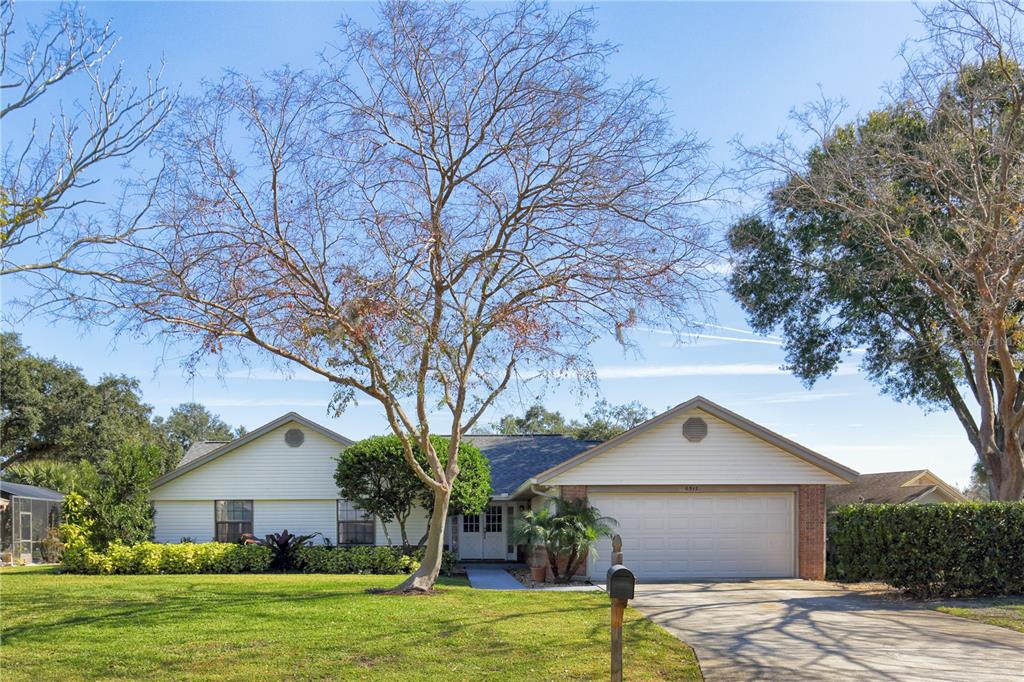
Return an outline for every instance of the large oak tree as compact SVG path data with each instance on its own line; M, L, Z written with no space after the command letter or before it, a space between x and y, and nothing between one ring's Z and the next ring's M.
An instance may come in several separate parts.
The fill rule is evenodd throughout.
M908 73L885 107L851 123L840 124L841 108L827 101L797 115L803 131L817 139L810 151L788 137L766 146L743 148L750 179L760 180L767 171L772 179L765 212L740 221L729 235L737 257L731 290L749 312L752 326L760 331L782 328L792 371L810 382L833 371L847 349L866 348L864 369L893 395L953 409L986 471L992 499L1018 500L1024 490L1024 215L1024 34L1020 31L1024 16L1015 1L988 3L946 3L924 12L928 51L908 55Z
M645 322L683 331L714 277L707 265L715 258L700 209L709 194L704 144L673 129L655 85L641 78L613 84L605 69L613 47L594 40L594 24L588 11L561 12L535 2L488 10L466 6L392 1L381 6L377 26L342 21L340 40L317 73L278 71L258 81L233 74L185 103L162 137L166 180L152 195L151 228L90 261L81 253L79 272L93 271L91 285L50 279L52 300L92 320L110 316L126 329L150 330L194 345L195 357L255 350L327 378L337 386L336 408L360 396L377 401L403 447L405 461L434 496L423 565L399 589L430 590L436 579L462 437L514 379L591 375L586 350L596 339L612 334L627 343L630 327ZM429 436L435 431L450 434L447 457L439 457ZM413 456L417 444L426 462Z

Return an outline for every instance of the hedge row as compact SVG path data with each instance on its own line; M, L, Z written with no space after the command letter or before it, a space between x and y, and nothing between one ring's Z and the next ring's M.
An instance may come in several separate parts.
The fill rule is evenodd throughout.
M308 573L371 574L388 574L411 573L418 569L420 564L414 557L403 554L399 551L390 547L375 546L336 548L321 546L304 546L297 551L297 563L301 571Z
M161 544L145 542L130 546L118 543L111 544L105 551L97 551L76 538L67 544L61 560L63 572L94 574L173 574L266 572L272 564L274 554L270 548L256 544L202 543ZM392 547L356 547L346 548L319 546L304 546L297 551L297 568L307 573L371 574L395 574L410 573L419 568L422 550L411 557ZM453 554L446 552L441 570L450 573L455 560Z
M852 505L838 509L829 515L827 577L844 582L881 581L919 597L988 596L1024 593L1024 503L993 502L925 505Z
M92 574L172 574L266 572L269 568L273 558L271 548L253 544L247 545L214 542L198 544L187 543L177 544L162 544L145 542L130 546L114 542L102 553L83 544L69 544L65 549L61 559L62 569L66 572Z

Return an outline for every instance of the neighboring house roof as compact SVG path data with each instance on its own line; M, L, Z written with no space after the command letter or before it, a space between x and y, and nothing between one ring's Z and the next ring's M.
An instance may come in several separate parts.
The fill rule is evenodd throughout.
M783 451L820 468L844 480L853 482L858 476L857 472L788 439L701 396L696 396L611 439L588 449L578 455L553 466L537 474L530 482L540 484L629 440L653 427L658 425L678 414L693 409L698 409L771 444Z
M184 454L177 466L179 467L199 458L224 445L232 441L214 441L199 441L191 444L189 448Z
M862 474L854 481L847 485L829 487L826 491L826 505L832 507L861 503L896 504L913 502L933 492L949 502L965 501L967 497L927 470L904 471Z
M157 488L182 475L240 447L279 427L291 422L295 422L345 446L351 445L353 441L325 427L294 412L290 412L238 438L208 450L190 459L186 459L191 452L191 448L177 468L156 479L153 483L153 489Z
M0 481L0 492L16 496L36 499L60 501L65 496L61 493L47 488L5 481Z
M579 440L567 435L528 434L524 435L466 435L465 440L478 447L491 464L492 487L495 495L508 495L515 491L534 475L567 460L600 443L602 441Z

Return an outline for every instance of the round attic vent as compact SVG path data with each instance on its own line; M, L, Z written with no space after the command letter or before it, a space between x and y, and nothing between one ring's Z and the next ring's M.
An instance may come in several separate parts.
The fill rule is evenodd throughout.
M696 417L691 417L683 424L682 431L685 438L691 442L700 442L706 437L708 430L707 424L703 419Z
M294 428L287 430L284 437L287 444L291 447L298 447L302 445L304 441L304 432L297 428Z

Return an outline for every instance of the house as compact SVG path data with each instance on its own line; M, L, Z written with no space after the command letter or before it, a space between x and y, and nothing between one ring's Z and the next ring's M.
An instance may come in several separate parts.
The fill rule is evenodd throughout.
M907 471L860 474L850 485L829 487L826 493L826 507L831 508L850 504L869 503L899 504L903 503L924 504L963 502L967 500L964 495L928 470Z
M588 498L601 512L617 520L627 563L642 580L741 577L800 577L818 580L824 576L825 487L854 482L858 473L726 409L699 395L604 443L575 440L564 436L469 436L491 462L494 494L484 514L452 517L445 531L446 543L464 559L522 560L523 549L512 544L509 533L517 513L544 505L550 497ZM397 530L365 516L339 496L333 477L336 454L351 441L293 412L228 443L198 444L179 467L156 481L150 497L156 510L156 541L235 539L243 532L266 533L286 528L297 533L318 532L340 544L386 544L398 537ZM610 541L600 542L587 570L592 575L600 575L610 554ZM417 538L426 528L426 516L410 520L409 535Z
M14 563L27 564L44 562L43 541L50 530L59 526L63 495L51 489L6 481L0 481L0 563L10 564Z

